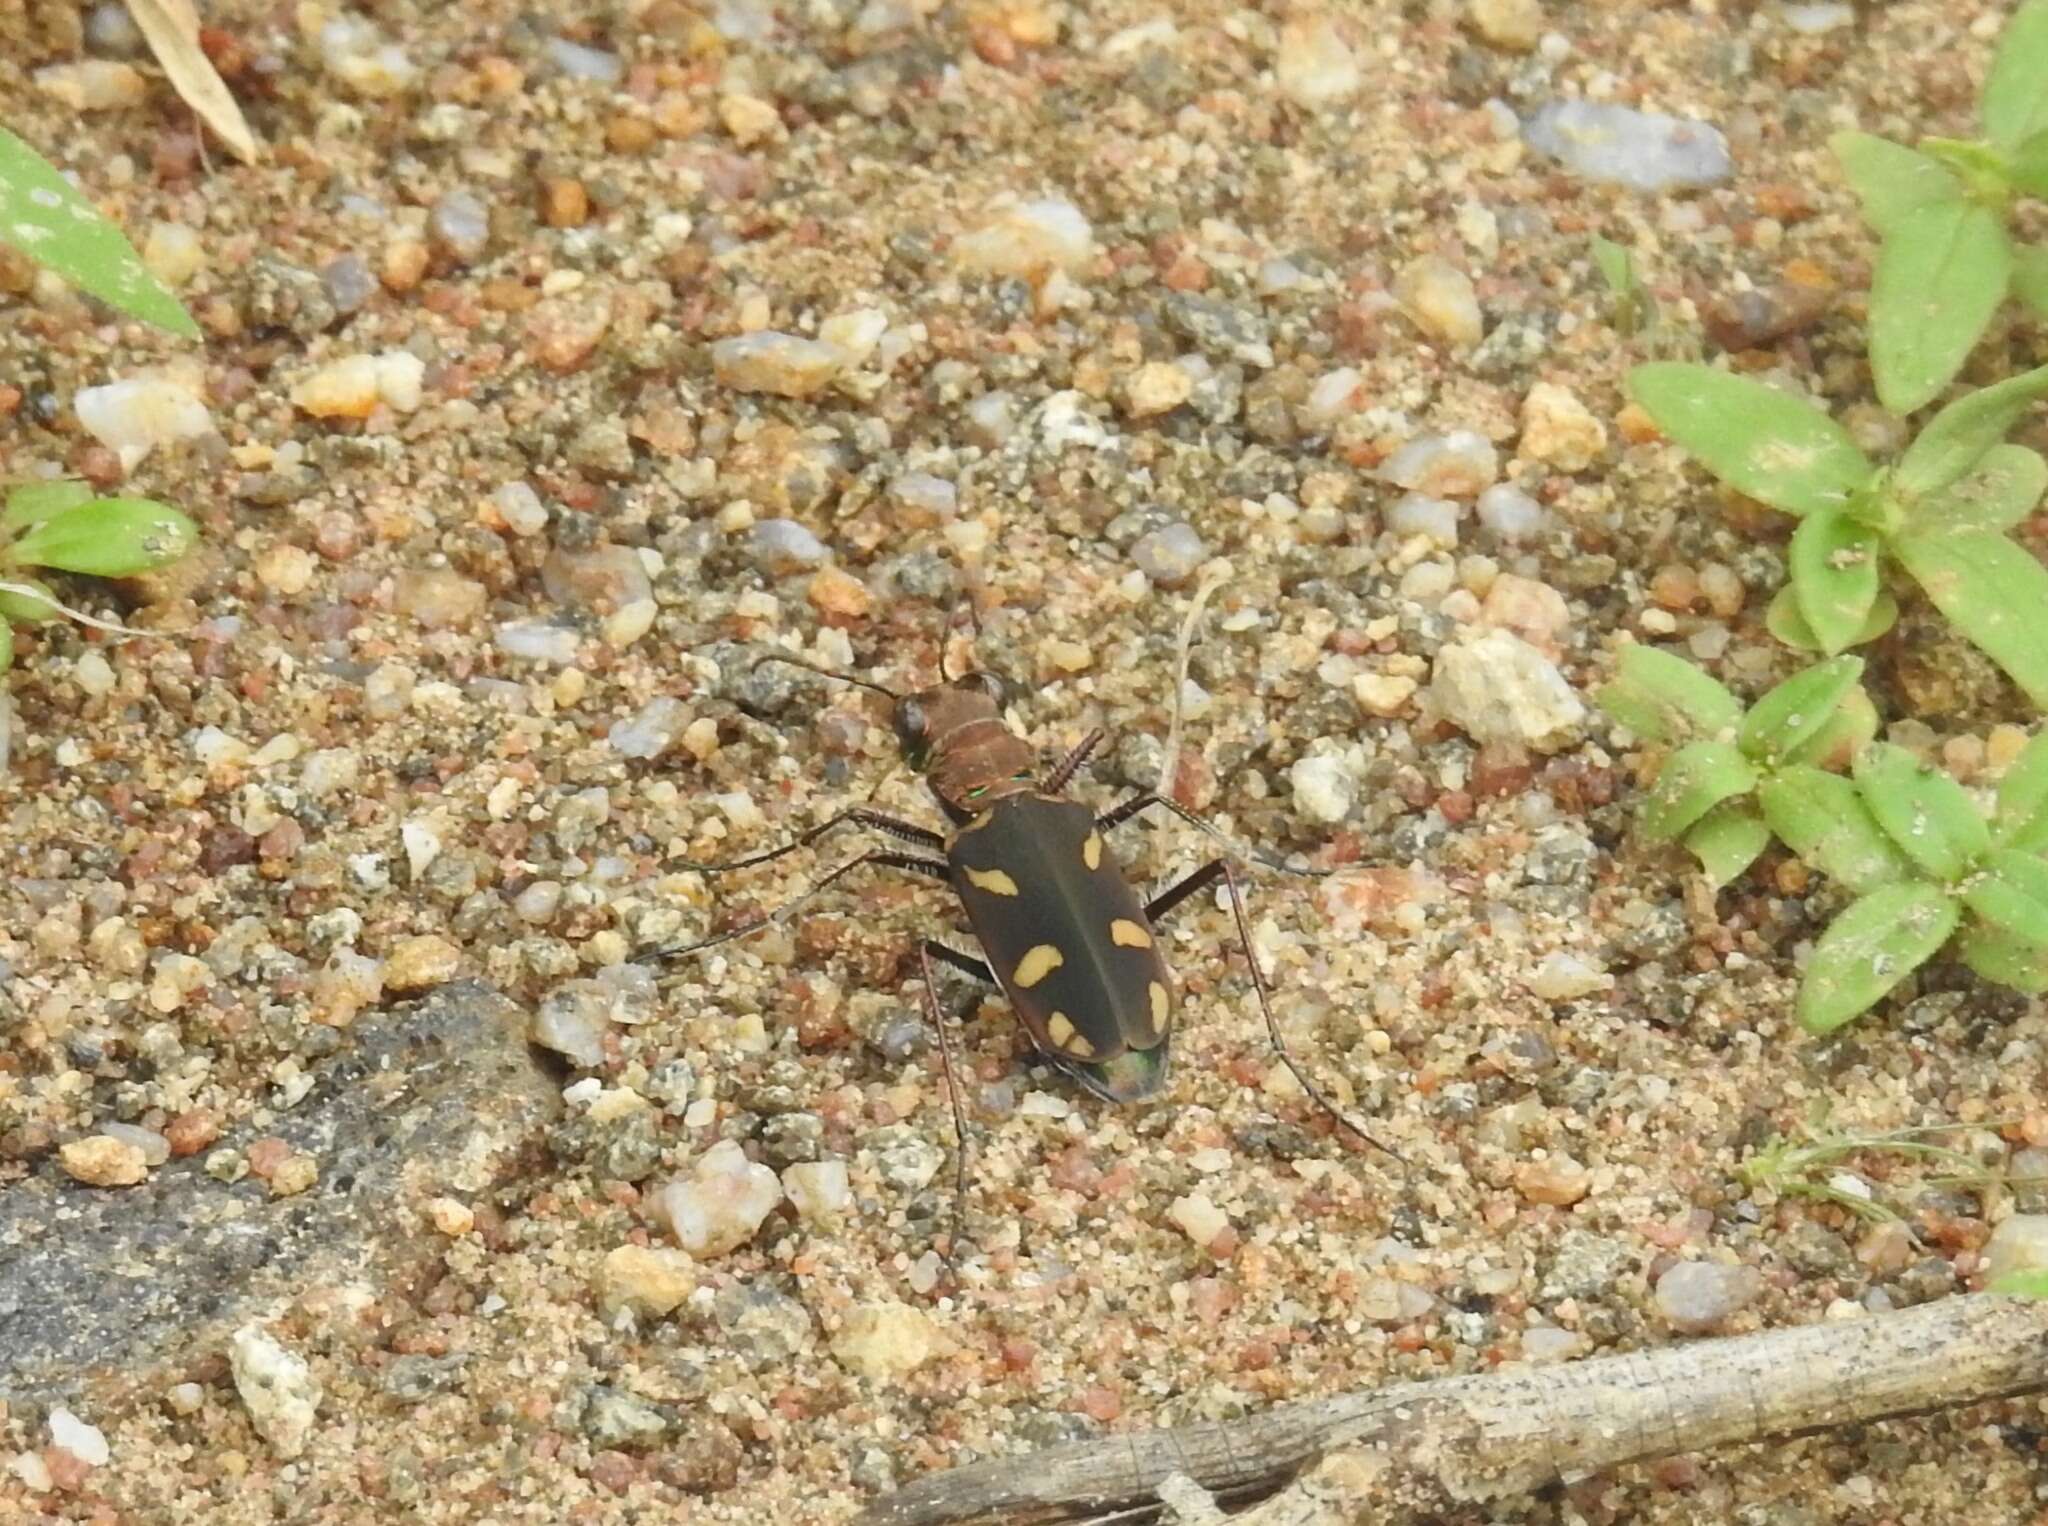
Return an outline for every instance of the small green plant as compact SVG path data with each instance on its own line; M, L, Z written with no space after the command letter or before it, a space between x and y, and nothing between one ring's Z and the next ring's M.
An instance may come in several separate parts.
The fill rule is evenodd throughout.
M2031 740L2000 781L1995 812L1988 822L1959 784L1898 746L1874 741L1876 713L1859 686L1861 659L1842 656L1803 671L1763 696L1747 713L1722 685L1689 663L1651 647L1625 648L1616 679L1596 696L1609 715L1645 740L1674 748L1642 806L1641 829L1651 840L1685 842L1718 887L1740 875L1776 835L1796 855L1856 895L1816 943L1804 972L1796 1010L1808 1032L1829 1033L1873 1006L1953 939L1963 961L1982 977L2034 995L2048 990L2048 735ZM1847 753L1852 763L1848 778L1819 766Z
M2048 246L2015 245L2008 227L2008 210L2017 195L2048 199L2048 10L2048 0L2025 0L2007 27L1980 99L1981 140L1925 138L1915 150L1863 132L1839 132L1830 143L1880 240L1869 301L1870 359L1879 399L1896 414L1924 407L1956 375L2009 291L2039 315L2048 316Z
M121 312L186 338L199 338L199 328L175 297L150 273L122 231L98 212L54 167L14 134L0 127L0 239Z
M1756 1150L1738 1169L1739 1180L1748 1188L1769 1190L1780 1195L1830 1203L1869 1223L1899 1220L1900 1212L1881 1197L1866 1176L1852 1167L1858 1156L1891 1155L1949 1168L1938 1176L1916 1179L1915 1186L1967 1186L2012 1185L2017 1179L1985 1165L1968 1152L1930 1141L1931 1137L1957 1132L1958 1125L1942 1125L1873 1132L1831 1129L1823 1117L1800 1127L1795 1137L1777 1136Z
M1663 431L1730 487L1799 519L1789 550L1789 581L1769 610L1769 629L1788 644L1833 654L1882 634L1897 612L1883 573L1893 566L1908 575L1959 632L1993 659L2042 708L2048 700L2048 570L2004 533L2030 514L2048 483L2048 461L2003 438L2032 402L2048 394L2048 366L1963 396L1936 414L1894 463L1881 467L1870 461L1843 428L1817 406L1757 382L1700 364L1658 361L1632 369L1629 391Z
M132 576L170 564L191 550L198 534L186 514L150 499L96 497L87 485L73 480L19 484L8 491L0 511L0 672L12 665L14 624L36 624L64 615L99 628L122 631L126 628L92 618L66 606L29 569L45 569L115 578Z
M1659 320L1659 311L1652 295L1639 277L1632 252L1625 246L1597 235L1591 241L1591 252L1595 265L1607 287L1612 302L1611 323L1617 333L1626 338L1654 333Z

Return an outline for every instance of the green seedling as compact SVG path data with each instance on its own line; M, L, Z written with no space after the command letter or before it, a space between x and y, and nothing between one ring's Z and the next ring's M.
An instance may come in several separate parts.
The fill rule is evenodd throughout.
M2030 514L2048 485L2048 460L2003 438L2036 400L2048 395L2048 365L1963 397L1936 414L1894 463L1873 464L1841 426L1812 403L1746 378L1695 363L1661 362L1635 366L1628 379L1631 394L1663 431L1730 487L1799 519L1789 550L1789 580L1766 616L1771 631L1789 644L1833 654L1882 634L1897 612L1885 575L1895 570L1910 578L1963 636L1989 655L2040 707L2048 704L2048 570L2005 534Z
M1591 240L1591 252L1595 265L1608 289L1611 301L1611 324L1626 339L1655 332L1659 319L1659 311L1652 295L1639 278L1632 252L1625 246L1597 235Z
M123 233L89 203L55 167L8 130L0 127L0 240L117 310L185 338L199 338L197 325L169 290L150 273Z
M1960 1186L1973 1188L2014 1184L2020 1180L1988 1167L1967 1152L1929 1141L1931 1136L1955 1133L1956 1124L1875 1132L1831 1129L1819 1121L1801 1126L1795 1137L1778 1136L1756 1150L1738 1169L1739 1180L1749 1189L1766 1189L1778 1195L1830 1203L1869 1223L1898 1221L1901 1212L1883 1199L1865 1174L1852 1168L1858 1156L1888 1155L1948 1168L1940 1174L1916 1179L1914 1186Z
M1993 1293L2038 1299L2048 1299L2048 1270L2030 1269L2009 1273L1993 1281L1985 1290Z
M1887 408L1902 415L1926 405L1955 377L2009 292L2038 315L2048 316L2048 246L2016 243L2009 228L2010 205L2021 196L2048 199L2048 7L2048 0L2025 0L2006 29L1980 99L1981 139L1924 138L1916 150L1863 132L1838 132L1830 143L1880 243L1869 300L1870 358L1878 396Z
M1609 715L1647 741L1672 749L1640 810L1641 831L1653 841L1683 841L1718 889L1743 873L1773 838L1856 897L1817 939L1803 974L1796 1010L1808 1032L1829 1033L1869 1009L1948 945L1980 977L2032 994L2048 990L2048 732L2032 740L2006 773L1988 821L1958 783L1897 746L1874 741L1877 714L1859 685L1861 659L1840 656L1792 676L1743 713L1735 696L1691 664L1650 647L1625 648L1616 677L1596 698ZM1849 778L1826 767L1847 756Z
M129 634L143 634L67 607L34 573L40 569L115 578L128 577L163 567L185 555L197 540L196 526L182 512L146 498L97 498L87 485L70 480L19 484L6 491L0 510L0 672L12 664L14 624L35 624L63 616L94 627Z

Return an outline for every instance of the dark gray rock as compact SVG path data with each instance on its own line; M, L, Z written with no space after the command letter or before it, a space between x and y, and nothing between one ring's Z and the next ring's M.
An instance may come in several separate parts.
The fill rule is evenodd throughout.
M167 1163L133 1189L99 1189L76 1184L47 1161L37 1174L0 1192L0 1399L38 1402L79 1392L91 1381L137 1379L224 1338L224 1331L276 1298L331 1279L360 1280L441 1251L434 1238L407 1230L398 1206L445 1194L475 1200L506 1178L560 1107L556 1084L538 1068L524 1038L526 1014L504 996L474 981L445 986L421 1003L366 1018L349 1031L347 1047L320 1067L312 1093L265 1129L222 1141L219 1150L274 1134L319 1163L318 1182L301 1195L274 1200L254 1177L228 1184L206 1174L206 1153Z

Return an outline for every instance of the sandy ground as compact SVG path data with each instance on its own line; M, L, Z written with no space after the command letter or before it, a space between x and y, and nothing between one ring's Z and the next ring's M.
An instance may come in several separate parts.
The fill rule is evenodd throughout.
M1207 3L382 3L360 14L398 54L322 29L318 5L214 4L208 42L269 153L239 167L155 79L132 106L78 115L32 85L32 71L127 46L107 19L0 0L0 120L55 155L183 277L203 349L120 323L0 260L0 444L7 470L124 478L72 412L78 389L163 367L205 399L214 433L150 455L124 481L197 517L205 553L142 590L71 589L168 635L116 646L66 627L23 634L0 816L0 1191L48 1190L61 1146L122 1122L207 1163L195 1186L251 1170L279 1203L332 1190L332 1162L275 1143L316 1079L383 1007L472 975L533 1011L565 984L775 905L855 850L855 835L725 879L676 866L773 845L851 803L936 821L874 695L746 662L771 647L901 686L930 680L944 644L1012 681L1015 722L1051 757L1097 725L1111 738L1075 793L1103 805L1160 778L1176 634L1204 565L1228 563L1193 660L1181 796L1237 836L1335 876L1250 875L1256 935L1290 1044L1405 1162L1349 1144L1273 1058L1224 909L1202 897L1168 928L1185 1004L1167 1093L1114 1109L1039 1067L1000 1001L966 1023L970 1246L945 1267L953 1142L936 1053L919 1027L911 938L959 926L944 889L877 875L690 965L549 1075L572 1098L486 1181L452 1189L429 1161L328 1271L235 1289L322 1393L299 1455L238 1394L220 1328L166 1318L156 1349L86 1378L68 1403L109 1445L99 1467L48 1448L47 1396L0 1397L0 1520L211 1521L838 1521L890 1485L975 1457L1370 1385L1683 1339L1654 1287L1676 1260L1728 1267L1722 1331L1855 1316L1973 1286L1989 1230L2022 1199L1996 1182L1940 1186L1897 1156L1845 1155L1901 1220L1883 1226L1737 1176L1744 1159L1827 1108L1836 1130L1937 1125L1995 1173L2047 1138L2040 1011L1943 966L1833 1043L1801 1040L1788 1016L1798 957L1836 903L1774 855L1719 898L1627 832L1642 763L1592 713L1528 751L1450 725L1429 696L1442 650L1511 629L1586 696L1627 636L1690 650L1746 695L1790 668L1761 627L1788 525L1726 500L1624 413L1620 378L1639 357L1725 350L1799 377L1879 439L1857 324L1871 249L1823 149L1835 127L1963 135L2001 9L1950 0L1857 8L1850 26L1804 35L1773 4L1554 4L1525 37L1509 5L1358 4L1327 13L1356 77L1332 96L1315 19ZM1555 1522L1992 1523L2043 1519L2042 1405L2017 1403L1586 1481L1510 1515ZM661 1190L723 1139L770 1166L845 1161L851 1202L835 1217L778 1206L739 1246L694 1257L673 1312L604 1312L621 1247L668 1245ZM1527 151L1503 113L1584 95L1717 123L1734 159L1724 184L1664 197L1587 183ZM1911 612L1871 668L1884 713L1967 768L2026 707ZM1456 544L1391 529L1382 464L1407 441L1474 430L1500 459L1451 488ZM1663 314L1656 334L1623 336L1587 249L1595 232L1631 246ZM1150 880L1203 862L1205 840L1171 822L1125 829L1118 850ZM1472 496L1498 475L1541 510L1520 539L1482 522ZM794 336L755 373L713 343L763 331ZM324 367L398 353L385 394ZM1979 352L1987 374L2038 359L2015 334Z

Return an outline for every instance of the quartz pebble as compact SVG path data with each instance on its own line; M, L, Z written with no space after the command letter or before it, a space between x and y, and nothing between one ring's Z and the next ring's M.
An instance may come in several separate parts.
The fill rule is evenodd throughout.
M1545 957L1530 976L1530 990L1547 1001L1568 1001L1592 995L1611 988L1612 979L1604 970L1575 955L1555 951Z
M344 16L328 21L319 31L317 45L322 68L358 96L375 99L396 96L409 88L419 72L403 49L386 41L372 22L357 16Z
M111 1451L103 1432L82 1420L66 1407L59 1405L49 1411L47 1423L52 1444L63 1449L88 1467L105 1466L111 1458Z
M1612 103L1572 100L1547 103L1523 127L1526 143L1585 179L1622 185L1650 194L1678 187L1701 187L1719 184L1730 176L1732 165L1725 137L1709 124L1639 111Z
M174 288L186 285L205 267L206 247L196 230L179 223L159 221L153 224L142 252L143 262L150 272L165 284Z
M952 255L959 264L973 272L1030 279L1053 271L1076 272L1093 257L1094 247L1091 225L1078 208L1066 200L1049 198L1029 201L999 200L987 209L978 227L953 242Z
M102 1133L65 1144L59 1151L59 1161L66 1173L75 1180L88 1185L106 1187L132 1186L142 1182L148 1175L148 1162L144 1151L136 1144Z
M1194 377L1187 368L1168 362L1149 362L1139 367L1129 375L1124 384L1124 409L1132 418L1150 418L1170 412L1188 401L1194 391Z
M786 1194L804 1223L829 1225L845 1214L852 1204L847 1166L843 1160L830 1159L792 1164L783 1171L782 1180Z
M1492 485L1498 476L1499 459L1496 447L1475 431L1460 428L1440 435L1429 435L1410 440L1392 453L1381 465L1377 474L1381 480L1404 489L1434 497L1470 498Z
M782 1199L782 1186L771 1168L749 1160L738 1143L723 1140L693 1162L688 1178L669 1182L655 1191L649 1204L650 1217L664 1226L690 1255L701 1258L722 1255L750 1241Z
M434 204L429 214L427 225L429 235L440 248L461 263L473 262L482 256L487 248L490 232L489 212L484 202L473 191L458 187L443 194Z
M394 578L393 611L428 630L467 628L483 611L489 595L483 585L448 568L402 569Z
M1583 471L1595 462L1607 446L1607 432L1603 425L1569 389L1550 383L1537 383L1529 390L1522 407L1522 433L1518 454L1565 472Z
M1546 753L1556 751L1569 744L1586 713L1583 704L1553 663L1534 647L1508 632L1495 629L1466 644L1446 647L1438 654L1432 675L1431 698L1441 713L1478 741L1524 745Z
M141 377L79 390L73 407L81 425L101 444L116 452L125 473L133 470L152 450L210 434L214 429L207 409L190 388L172 379Z
M1489 45L1509 52L1524 53L1534 50L1542 35L1545 19L1541 0L1469 0L1468 15L1475 33Z
M719 383L738 391L800 399L810 397L829 385L845 368L847 353L829 342L769 330L715 341L711 348L714 373Z
M1581 1164L1567 1155L1552 1154L1541 1160L1523 1162L1515 1169L1515 1185L1522 1196L1535 1203L1553 1206L1568 1206L1583 1199L1591 1188L1591 1173Z
M546 49L549 59L569 78L589 81L605 85L617 85L624 77L624 62L618 54L594 48L558 36L547 39Z
M830 550L810 529L798 521L784 518L758 520L748 529L748 549L750 558L759 570L775 576L817 569L830 560Z
M1289 769L1288 776L1296 806L1310 819L1325 824L1334 824L1348 817L1356 796L1357 780L1354 772L1344 759L1332 754L1317 754L1297 760Z
M541 618L524 618L499 624L493 631L493 645L506 656L517 660L537 662L565 668L576 661L581 645L581 635L574 627Z
M1476 345L1484 335L1483 319L1474 285L1469 275L1440 256L1425 255L1401 269L1390 290L1403 311L1425 335L1461 349Z
M835 1360L854 1374L879 1381L901 1379L923 1366L943 1350L943 1336L925 1313L911 1306L893 1300L861 1304L849 1311L830 1345Z
M608 1317L628 1308L641 1317L661 1318L680 1306L697 1287L695 1263L687 1253L670 1247L622 1245L607 1253L598 1278L599 1305Z
M278 1457L290 1460L303 1454L323 1394L307 1363L255 1324L236 1330L230 1344L230 1366L236 1389L251 1417L252 1424Z
M140 104L147 96L146 81L136 69L125 63L99 59L84 59L76 62L52 65L34 71L32 78L40 90L74 111L91 111L123 109Z
M1547 526L1547 514L1538 502L1512 483L1499 483L1480 493L1476 506L1478 520L1483 527L1501 540L1514 543L1530 540L1541 534Z
M1207 558L1207 550L1198 533L1186 522L1174 521L1140 537L1132 546L1130 554L1134 565L1154 582L1168 588L1179 588L1196 572Z
M456 945L436 935L419 935L401 940L393 949L384 966L384 984L391 992L405 994L431 989L452 980L461 968L461 951Z
M1291 102L1310 111L1340 104L1356 94L1362 82L1362 72L1355 56L1330 16L1313 14L1288 21L1281 27L1275 71L1281 91Z
M294 385L290 395L295 406L311 417L366 419L380 404L400 413L410 413L420 405L424 362L407 351L395 350L376 355L354 355L327 363Z
M1205 1195L1197 1193L1173 1199L1167 1209L1168 1216L1193 1244L1203 1248L1210 1245L1231 1225L1228 1216Z
M1750 1266L1704 1261L1686 1261L1673 1264L1657 1279L1653 1297L1658 1311L1673 1328L1684 1333L1698 1334L1713 1331L1759 1296L1764 1284L1760 1273Z
M1446 549L1454 547L1459 543L1459 506L1450 500L1417 493L1407 493L1388 508L1385 517L1385 527L1392 534L1403 537L1421 536Z
M661 696L649 701L633 716L615 723L608 732L608 741L615 750L627 757L645 760L659 757L673 746L693 717L682 703L673 697Z

